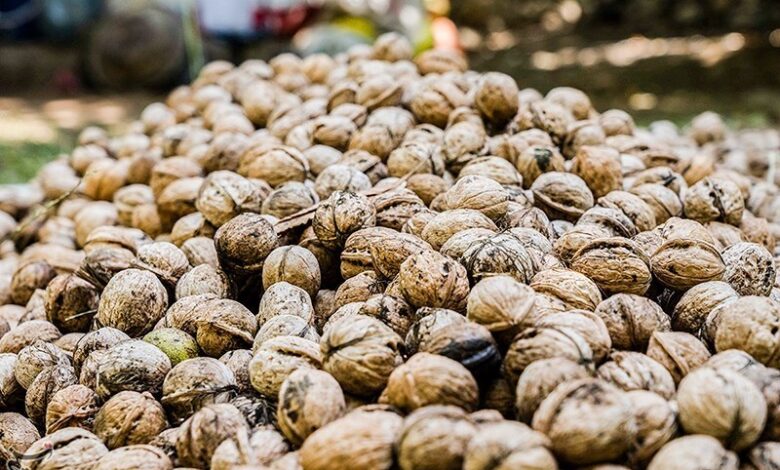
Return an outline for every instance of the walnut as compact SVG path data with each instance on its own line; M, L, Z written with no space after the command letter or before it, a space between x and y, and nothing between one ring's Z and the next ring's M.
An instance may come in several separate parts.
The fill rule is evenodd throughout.
M494 335L511 336L534 323L533 309L536 298L534 290L509 276L500 275L498 276L488 277L475 284L468 297L467 304L467 316L470 321L483 325Z
M684 197L685 215L689 218L694 219L703 223L715 220L719 220L734 225L738 225L742 218L744 207L743 198L738 186L732 181L720 178L708 178L700 181L689 188Z
M553 357L548 359L541 359L533 362L523 370L518 379L516 389L516 401L515 405L518 420L529 424L534 414L543 400L559 385L571 381L590 377L592 373L586 366L562 357Z
M30 464L24 463L25 468L40 470L65 468L77 470L85 470L93 468L96 461L108 453L108 449L95 434L83 429L70 427L62 429L40 439L28 447L24 455L38 455L47 454L45 461L34 461Z
M565 383L558 387L542 402L533 419L533 428L547 435L551 442L551 449L561 460L583 464L596 463L618 459L628 451L636 432L631 403L625 394L612 385L597 379L581 379Z
M237 387L234 375L226 365L216 359L203 357L198 357L184 360L172 368L165 378L162 389L163 396L161 401L168 411L171 418L178 422L182 421L204 406L215 403L226 403L234 396Z
M679 470L688 469L692 467L705 465L711 468L721 470L737 470L739 462L735 454L724 449L717 439L704 435L692 435L678 438L671 441L659 450L648 466L648 470Z
M707 323L712 321L713 314L717 316L714 326L709 326L715 330L714 339L715 348L719 352L734 348L743 350L760 362L770 367L777 367L780 363L775 357L777 326L780 321L780 304L766 297L746 296L721 305L711 313Z
M683 211L683 204L676 192L665 186L657 184L643 184L632 187L629 192L638 196L650 206L654 213L657 224L661 224L670 218L681 215Z
M40 435L34 424L30 420L18 413L9 411L0 413L0 430L3 432L0 436L0 457L10 460L15 454L24 454L28 448L40 439Z
M235 217L219 228L214 237L215 244L220 260L224 265L226 269L248 274L255 273L262 271L263 261L278 244L278 238L271 224L259 214L245 213Z
M238 468L244 468L242 464L255 469L255 465L268 464L284 455L289 449L289 445L281 434L272 427L267 425L255 428L251 432L251 438L245 428L238 431L236 435L224 440L214 451L209 467L215 470L224 470Z
M105 350L105 353L97 357L96 370L97 387L95 390L103 400L121 391L148 391L153 394L159 393L165 376L169 372L171 365L170 359L158 348L142 340L127 340ZM86 366L82 363L82 369Z
M476 88L474 96L474 104L476 108L485 119L490 122L498 128L507 123L517 113L519 104L518 96L519 90L514 80L509 76L505 74L494 72L484 74Z
M464 90L459 87L457 82L453 80L436 80L425 80L414 93L411 100L410 108L419 122L432 124L440 128L445 128L452 111L459 107L468 105L468 99Z
M202 408L182 424L180 432L176 441L176 451L181 464L204 468L209 465L217 447L225 440L232 438L241 432L246 432L248 428L246 421L239 411L231 404L224 403L208 405Z
M394 446L402 428L403 419L393 412L379 407L357 409L317 430L305 441L300 450L301 467L312 470L334 470L343 468L347 465L357 469L390 470L394 464Z
M632 241L617 237L612 238L598 238L586 244L577 251L571 260L572 269L588 276L603 290L608 294L620 293L643 294L647 291L652 280L651 263L642 249ZM663 253L660 249L653 258L654 262L659 253Z
M531 280L530 285L534 291L550 294L560 299L569 307L575 309L595 310L602 298L599 288L590 278L575 271L558 268L539 271Z
M603 320L609 331L613 347L623 350L644 350L649 342L652 335L655 331L670 331L670 319L657 304L651 300L637 295L621 293L611 296L600 303L594 312Z
M687 289L703 282L720 280L725 272L725 266L722 258L715 247L706 242L690 239L673 239L664 243L651 257L651 262L653 273L659 281L674 289Z
M637 390L626 393L627 397L631 403L635 419L637 431L637 440L629 454L629 461L641 464L650 460L654 454L675 436L678 430L677 417L677 411L673 404L657 394L642 390Z
M99 399L93 390L80 384L73 384L58 391L50 398L47 408L45 422L47 435L64 428L71 427L79 427L84 429L91 430L95 416L99 409Z
M738 451L748 448L758 439L763 429L766 417L766 403L759 389L752 382L732 370L703 367L692 372L681 381L677 397L677 401L680 412L680 421L684 429L691 434L707 434L719 439L725 446Z
M107 285L101 296L96 318L100 321L102 325L114 327L133 336L137 336L151 330L154 325L164 314L168 304L167 292L155 275L148 271L133 269L127 269L114 276Z
M670 372L661 364L644 354L627 351L617 351L610 355L612 360L601 365L598 370L598 376L603 379L612 383L625 391L639 390L646 390L651 391L667 399L671 398L675 389L675 382Z
M588 209L594 205L593 194L582 179L575 174L556 172L548 172L540 175L532 184L531 189L533 193L535 205L543 210L552 218L563 218L567 220L575 221Z
M467 446L471 440L477 433L477 427L463 410L457 407L433 405L421 408L413 412L405 419L397 447L399 465L402 470L420 469L425 470L434 470L438 468L461 468ZM437 459L431 459L430 455L436 455Z
M438 253L431 251L425 251L408 258L401 266L399 279L401 292L409 304L415 307L427 306L431 307L450 308L457 311L465 310L469 287L466 269L456 262Z
M10 286L11 294L11 300L18 305L24 305L29 301L35 290L45 288L49 283L57 274L53 267L45 261L33 261L21 264L17 267L13 273Z
M402 340L394 331L378 320L364 315L356 315L336 320L326 328L321 341L321 345L324 369L333 375L346 392L361 395L371 395L383 389L392 371L402 362L400 352ZM365 355L366 351L371 351L371 357Z
M308 164L304 155L298 150L292 147L279 145L271 146L262 146L249 147L241 156L237 172L244 177L262 179L275 188L286 182L295 181L303 182L309 170Z
M25 347L31 345L39 340L46 342L51 342L61 337L61 334L57 327L47 321L41 320L32 320L23 322L1 337L0 338L0 353L18 353Z
M353 193L336 191L318 207L314 215L313 228L316 235L325 246L333 249L340 248L350 234L362 228L375 225L376 219L376 213L375 209L366 196Z
M311 188L300 182L288 182L278 187L267 196L264 201L262 207L262 213L282 218L289 216L314 205L319 201L317 194Z
M328 373L316 370L304 369L299 369L286 378L279 392L279 401L277 415L279 422L279 426L286 437L295 445L300 445L315 431L344 414L346 407L343 394L337 381Z
M485 129L480 125L471 122L463 121L448 127L444 134L443 143L441 147L441 151L447 168L454 172L458 172L469 162L479 157L484 155L487 149L487 137Z
M503 370L505 376L512 384L516 383L520 375L529 365L538 360L556 357L563 357L581 364L589 364L593 362L593 354L587 341L579 333L569 327L536 327L526 329L516 336L510 345L504 357Z
M418 55L414 61L418 68L419 72L423 75L431 73L444 73L452 71L457 72L464 72L468 67L468 63L466 57L460 52L452 50L442 49L430 49Z
M647 355L665 366L671 372L676 384L692 370L705 363L709 359L710 354L705 345L693 335L682 332L655 332L652 336L647 349Z
M96 470L127 470L140 468L146 470L173 470L173 465L169 457L159 448L149 445L134 445L113 450L99 459L93 468Z
M775 282L776 272L775 264L770 252L762 246L754 243L737 243L722 252L723 261L726 267L723 280L727 282L741 295L750 295L769 296Z

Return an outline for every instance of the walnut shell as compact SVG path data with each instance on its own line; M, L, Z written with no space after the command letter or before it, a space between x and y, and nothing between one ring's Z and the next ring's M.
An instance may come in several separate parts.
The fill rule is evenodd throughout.
M533 362L525 368L518 378L516 389L516 400L515 407L517 415L517 419L526 423L530 423L534 414L543 400L560 384L589 377L593 374L586 366L563 357L553 357L548 359L541 359Z
M705 363L711 356L705 345L693 335L682 332L659 332L654 332L647 347L647 355L662 364L671 372L676 384L691 371Z
M751 382L739 374L727 369L716 369L708 367L702 367L692 372L681 381L677 396L681 424L688 433L710 435L720 440L724 445L737 451L749 448L759 437L766 421L766 403L759 389Z
M43 320L32 320L23 322L1 337L0 338L0 353L17 353L25 347L30 345L39 340L46 342L51 342L61 337L59 330L52 324Z
M703 223L718 220L734 225L739 225L744 211L744 203L740 189L734 182L723 178L707 177L690 187L684 197L685 216Z
M134 445L113 450L99 459L95 464L94 470L173 470L173 464L168 456L159 448L149 445Z
M430 244L433 248L437 250L441 249L450 238L459 232L467 229L482 228L497 232L497 227L493 221L483 214L478 211L471 209L454 209L452 210L447 210L436 215L426 224L420 235L421 238Z
M202 264L195 267L190 270L180 278L176 285L175 291L177 300L189 296L207 294L212 294L219 298L226 298L231 296L233 292L233 286L230 280L224 272L215 268L208 264Z
M258 467L258 465L269 464L284 455L289 450L289 446L282 435L271 426L262 426L252 430L251 437L249 437L247 431L242 429L230 438L226 439L215 449L210 462L210 468L214 470L223 470L243 468L242 463L251 468L269 468L264 466Z
M588 277L575 271L558 268L538 272L531 280L530 285L534 291L550 294L560 299L570 308L594 311L602 299L598 286Z
M131 339L126 333L111 327L103 327L85 334L79 341L72 355L72 362L76 372L79 372L83 363L92 352L99 350L105 350L119 343Z
M242 431L246 432L248 428L246 421L239 411L231 404L222 403L209 405L202 408L181 425L181 429L176 442L177 454L181 464L197 467L205 468L210 464L212 456L217 448L224 440L232 438Z
M28 388L25 397L25 407L26 415L35 423L41 427L45 421L46 410L51 399L58 391L63 389L78 382L78 378L70 365L66 364L59 364L45 367L35 378Z
M489 379L497 374L501 361L501 356L496 343L489 331L483 326L468 321L461 324L445 326L433 330L427 335L421 338L416 350L440 355L454 360L465 366L478 380Z
M266 195L261 187L247 179L230 171L217 171L210 174L204 181L199 191L195 205L197 209L204 217L209 222L216 227L219 227L237 215L244 212L260 212L263 200Z
M533 309L536 298L534 290L509 276L493 276L484 279L474 285L468 297L467 304L467 318L471 321L485 326L491 333L512 335L534 324Z
M28 419L19 413L13 412L4 412L0 414L0 446L0 457L10 460L16 454L24 454L27 449L40 439L40 435L34 424Z
M27 450L26 455L47 455L44 461L24 462L22 468L33 470L50 470L59 469L88 470L93 468L97 460L109 452L97 436L86 430L78 428L64 428L40 439L31 445Z
M603 146L584 146L577 151L572 162L571 171L585 182L595 198L601 198L611 192L622 188L622 175L619 152L611 147Z
M45 261L33 261L19 265L14 272L10 285L11 293L11 299L15 304L22 305L26 304L36 289L44 289L47 285L57 274L51 265Z
M106 286L101 296L96 317L102 325L116 328L132 336L137 336L147 333L164 314L168 304L168 293L155 275L148 271L135 269L127 269L113 276Z
M286 246L277 248L270 253L266 259L263 268L263 286L266 290L272 285L279 282L287 282L303 289L313 298L320 288L321 280L319 265L316 257L307 249L297 246Z
M763 364L776 368L780 365L780 360L776 355L778 327L780 323L780 304L766 297L748 296L720 306L710 314L710 318L717 313L714 340L715 348L719 352L731 349L740 349L746 352Z
M597 200L597 206L617 209L623 212L634 224L639 231L643 231L652 230L657 224L655 213L650 205L637 195L623 191L613 191Z
M401 354L402 340L394 331L377 319L363 315L355 315L331 322L325 330L320 344L324 369L333 375L346 392L363 396L375 394L384 388L391 373L402 361Z
M63 274L53 278L46 288L46 294L45 307L47 320L56 326L62 331L68 332L77 331L87 331L93 315L86 312L97 310L99 297L97 288L90 283L77 276L69 274Z
M626 391L639 390L650 390L668 400L673 397L675 389L675 382L670 372L661 364L649 357L641 353L626 351L617 351L610 355L611 361L601 365L597 371L599 377Z
M531 186L531 191L533 192L535 205L544 211L551 218L561 218L575 222L585 211L594 205L594 199L593 194L584 181L578 176L570 173L548 172L540 175Z
M626 350L644 350L654 331L670 331L670 322L669 318L658 305L649 299L631 294L617 294L600 303L595 312L605 323L612 339L613 347Z
M639 294L644 294L648 289L652 280L650 261L642 250L635 242L617 237L596 239L586 244L575 253L571 261L572 269L588 276L603 290L608 294L620 293Z
M596 363L600 363L608 355L612 345L608 330L605 324L598 315L588 310L571 310L567 312L552 313L539 317L535 323L535 327L544 327L553 328L560 327L569 328L579 333L588 343L593 354L593 359Z
M271 224L262 216L252 213L244 213L233 218L218 229L214 237L215 246L221 263L226 270L236 272L240 274L252 274L261 272L265 258L279 245L278 237Z
M469 290L466 268L447 257L433 251L426 251L410 257L401 265L399 279L401 292L408 303L414 307L421 307L425 306L443 308L448 308L458 311L464 311Z
M747 296L752 295L769 296L775 283L776 271L774 260L770 252L762 246L754 243L738 243L721 252L725 266L724 279L741 295Z
M262 209L262 214L272 215L276 217L283 218L312 206L318 202L319 198L313 189L300 182L288 182L275 189L267 196L263 202Z
M91 430L95 416L100 407L97 394L85 385L75 384L57 391L50 399L46 410L45 425L46 433L50 434L64 428L71 427L79 427L84 429Z
M663 185L657 184L651 184L643 184L630 188L630 193L638 196L653 210L657 224L661 224L670 218L680 216L683 211L683 204L676 192Z
M719 281L711 281L699 284L686 291L676 304L672 316L672 326L674 330L698 335L710 313L720 305L738 299L739 295L728 283Z
M66 367L70 366L70 360L67 354L61 349L51 343L39 340L20 350L17 355L17 363L14 369L14 375L17 381L24 389L28 389L38 374L45 368L51 366L59 366Z
M625 394L612 385L597 379L580 379L560 385L542 402L533 419L533 428L547 435L551 442L551 449L561 460L583 464L596 463L618 459L629 450L636 432L631 403Z
M436 470L442 468L462 468L464 455L469 442L477 433L477 427L463 410L453 406L433 405L421 408L413 412L405 419L397 445L398 465L403 470L419 469L424 470ZM430 455L436 455L437 459L431 459Z
M569 359L578 363L587 365L593 362L593 354L587 341L575 330L565 327L534 327L525 330L516 336L510 345L504 357L503 370L505 377L514 385L523 371L535 361L555 357L561 357Z
M265 341L258 348L249 364L249 371L251 384L261 395L272 398L277 396L285 379L298 368L319 368L322 364L326 354L321 354L317 345L312 341L294 336L279 336Z
M460 257L460 263L465 266L470 278L476 282L483 278L498 275L507 274L522 282L529 282L535 274L538 263L533 250L527 248L521 239L510 232L496 234L489 237L479 239L472 242Z
M654 454L675 436L678 430L677 413L675 406L662 397L654 393L642 390L627 392L627 397L631 403L637 429L636 442L629 454L629 461L634 462L639 465L650 460Z
M401 431L403 419L395 413L380 408L372 409L357 409L314 432L303 444L300 451L300 459L302 467L308 470L334 470L343 468L347 465L356 470L390 470L394 463L394 445Z
M198 357L182 361L173 367L166 376L162 388L162 403L168 411L170 417L177 422L183 421L205 405L229 402L235 394L237 387L235 378L231 370L224 364L216 359L204 357Z
M714 247L708 243L689 239L674 239L664 243L652 256L651 261L654 275L664 284L675 289L684 289L692 287L703 282L720 280L725 272L725 267L722 257Z
M478 432L467 445L463 468L467 470L487 470L493 468L556 468L557 464L553 455L550 439L543 434L533 430L524 424L511 421L498 421L481 425Z
M159 394L164 378L171 368L171 363L169 359L160 349L142 340L127 340L109 348L97 360L97 386L95 390L101 398L105 399L121 391L148 391L153 394Z
M305 156L298 150L289 146L276 145L272 146L259 145L249 147L241 156L237 172L241 175L250 178L262 179L275 188L285 183L292 181L303 182L306 178L309 168Z
M341 388L336 380L329 374L322 371L306 369L299 369L288 376L283 383L279 393L279 402L277 410L277 417L280 428L286 437L295 445L300 445L315 431L345 414L346 406Z

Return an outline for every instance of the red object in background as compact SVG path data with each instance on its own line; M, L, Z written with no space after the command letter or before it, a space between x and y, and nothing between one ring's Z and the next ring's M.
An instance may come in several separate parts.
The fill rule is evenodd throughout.
M81 82L77 74L71 69L67 68L58 70L55 72L52 78L52 85L59 93L69 95L74 95L81 90Z
M276 9L268 7L259 7L254 10L253 15L253 27L259 31L268 31L276 35L291 35L297 31L313 13L314 9L302 4L286 9Z

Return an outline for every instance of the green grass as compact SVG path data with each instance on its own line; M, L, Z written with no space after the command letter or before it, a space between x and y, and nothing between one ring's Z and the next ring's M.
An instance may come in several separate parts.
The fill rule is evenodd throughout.
M34 177L39 168L47 162L53 160L61 153L69 150L57 143L16 143L0 142L0 184L15 183L25 182Z

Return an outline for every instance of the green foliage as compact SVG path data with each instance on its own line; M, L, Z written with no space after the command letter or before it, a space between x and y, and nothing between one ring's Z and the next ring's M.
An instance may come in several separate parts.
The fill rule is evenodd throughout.
M18 143L0 142L0 184L25 182L34 177L38 169L47 162L53 160L61 153L68 150L57 143Z

